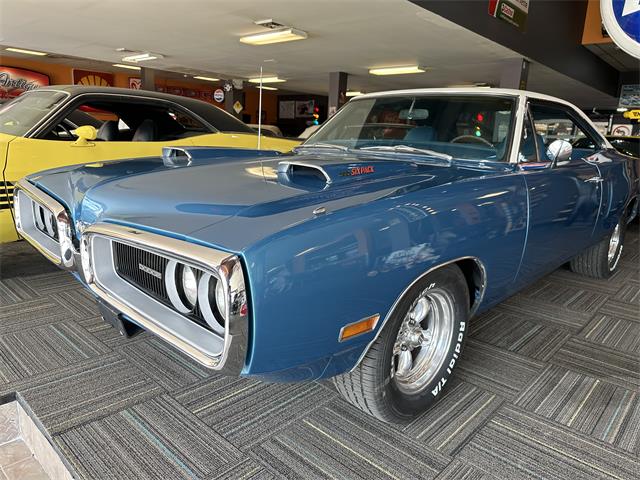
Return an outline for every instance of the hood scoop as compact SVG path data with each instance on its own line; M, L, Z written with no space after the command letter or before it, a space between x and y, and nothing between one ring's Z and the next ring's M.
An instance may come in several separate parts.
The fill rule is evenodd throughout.
M282 161L278 163L277 173L279 182L288 186L312 189L323 189L331 185L337 185L389 178L419 172L420 166L413 162L395 161L384 161L376 160L372 161L338 162L319 161L312 159L308 161Z

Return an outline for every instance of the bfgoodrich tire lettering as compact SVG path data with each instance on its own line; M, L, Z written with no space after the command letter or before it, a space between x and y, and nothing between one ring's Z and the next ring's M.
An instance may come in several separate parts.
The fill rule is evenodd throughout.
M351 372L335 377L333 381L338 391L353 405L382 420L393 423L406 423L425 410L440 397L460 359L468 327L469 307L468 287L463 274L457 266L451 265L430 273L414 285L399 302L380 334L357 367ZM418 303L428 302L427 315ZM442 321L443 315L450 315L449 321ZM441 323L442 330L437 331L436 323ZM409 359L406 350L411 350Z

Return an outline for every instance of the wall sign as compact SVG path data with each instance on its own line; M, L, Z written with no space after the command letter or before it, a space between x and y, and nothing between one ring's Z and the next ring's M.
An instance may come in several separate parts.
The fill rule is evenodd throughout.
M235 114L240 114L244 107L243 106L239 101L236 101L233 105L233 110L237 113Z
M0 98L13 98L26 91L32 90L50 84L50 80L47 75L29 70L17 68L0 66Z
M216 102L221 103L224 101L224 97L225 97L224 91L221 89L219 88L214 91L213 98Z
M280 119L295 119L295 101L291 100L292 101L286 101L280 101L279 104L279 115L278 115Z
M129 88L131 89L140 90L141 88L142 82L141 78L135 77L129 77Z
M514 26L520 30L525 31L529 6L529 0L489 0L489 14L494 17L502 20Z
M601 0L600 7L603 22L608 34L615 44L631 56L640 59L640 0Z
M82 85L101 86L105 87L112 86L114 82L114 75L111 73L92 71L73 69L73 83L77 85Z
M304 118L313 117L314 110L315 104L315 100L308 100L306 101L295 101L295 116L298 118Z
M630 85L622 85L620 94L619 103L619 107L631 109L634 108L640 108L640 84Z

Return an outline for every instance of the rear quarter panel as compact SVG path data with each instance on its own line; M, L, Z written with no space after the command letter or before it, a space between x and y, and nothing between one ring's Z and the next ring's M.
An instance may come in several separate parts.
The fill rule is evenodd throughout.
M250 347L245 374L258 375L272 381L302 380L335 375L351 369L377 332L367 334L339 343L337 337L342 326L374 314L380 314L379 329L395 301L412 282L433 266L464 256L478 257L486 269L488 285L479 309L485 309L509 295L521 258L526 232L527 200L523 180L518 174L495 174L431 188L422 188L418 185L398 190L375 201L326 214L273 235L244 252L249 281L253 314Z

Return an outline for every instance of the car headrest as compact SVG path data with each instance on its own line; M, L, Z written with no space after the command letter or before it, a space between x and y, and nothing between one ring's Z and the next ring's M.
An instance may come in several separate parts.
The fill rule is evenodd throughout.
M118 122L113 120L109 120L102 123L97 133L96 139L104 141L114 141L118 139L119 133Z
M404 140L421 143L424 142L428 142L434 140L435 134L434 128L429 126L418 126L413 128L408 132L404 138Z
M154 121L150 119L145 119L137 128L131 141L155 141L157 136L157 129Z

